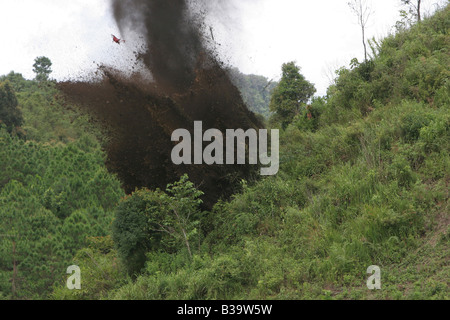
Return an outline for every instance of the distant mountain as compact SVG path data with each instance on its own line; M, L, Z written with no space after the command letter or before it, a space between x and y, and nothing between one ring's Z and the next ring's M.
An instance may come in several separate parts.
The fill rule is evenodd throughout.
M272 92L279 82L272 81L265 77L260 75L249 75L243 74L238 68L232 68L228 70L232 81L241 92L242 97L250 110L254 112L262 115L267 118L270 114L269 107Z

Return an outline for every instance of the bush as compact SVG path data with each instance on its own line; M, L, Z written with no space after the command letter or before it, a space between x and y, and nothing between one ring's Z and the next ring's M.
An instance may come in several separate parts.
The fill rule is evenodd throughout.
M161 235L156 232L152 232L149 228L148 218L146 213L149 200L147 195L152 195L151 191L141 190L134 193L130 196L125 197L119 204L115 211L115 218L112 231L113 239L119 255L129 274L133 275L139 272L145 266L146 258L146 253L151 250L158 250L160 246Z
M420 130L424 127L428 126L431 121L431 116L421 108L420 109L414 110L410 113L407 114L403 117L401 126L402 134L403 139L407 142L413 142L417 141L420 135Z
M126 266L129 273L133 274L138 272L145 266L146 254L150 251L162 250L168 252L176 252L182 248L186 248L191 258L193 249L191 242L197 240L201 233L198 228L201 213L199 208L202 202L199 198L203 193L195 188L192 182L188 181L188 176L184 175L179 182L167 185L166 193L159 190L151 191L146 189L138 190L130 196L123 199L116 210L116 218L113 224L113 238L121 258Z

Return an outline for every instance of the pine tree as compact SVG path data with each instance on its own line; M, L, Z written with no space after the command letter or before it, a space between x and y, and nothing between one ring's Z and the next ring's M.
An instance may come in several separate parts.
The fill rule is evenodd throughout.
M18 106L18 101L12 86L8 80L4 82L0 83L0 125L4 124L10 133L14 128L23 125L23 118L22 113Z

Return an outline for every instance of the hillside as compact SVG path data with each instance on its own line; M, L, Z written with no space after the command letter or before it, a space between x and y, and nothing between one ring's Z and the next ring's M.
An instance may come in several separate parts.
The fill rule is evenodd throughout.
M312 299L427 299L449 299L449 270L450 94L450 5L430 18L372 44L373 58L364 62L352 61L349 67L338 70L338 76L325 97L313 99L309 109L303 108L284 130L275 117L269 124L280 131L280 172L276 176L243 180L231 199L218 201L210 211L202 207L202 194L186 175L177 182L168 180L166 190L139 189L126 196L118 178L107 170L102 146L106 138L64 98L53 84L26 80L14 73L0 78L0 82L8 81L14 89L24 123L14 128L2 127L0 134L0 299L149 299L153 300ZM83 281L82 289L70 291L66 286L66 268L70 265L81 266ZM373 264L381 268L382 290L368 291L366 269Z
M8 82L15 90L20 109L23 116L23 126L14 130L11 136L3 125L0 129L0 298L9 299L43 299L52 293L54 283L64 277L65 269L70 265L75 252L88 245L88 237L107 236L110 232L114 206L124 194L119 180L108 172L104 164L105 156L97 139L97 133L89 125L86 117L82 117L64 105L52 83L42 84L23 79L21 75L12 73L0 79Z
M236 87L240 90L244 101L250 110L267 118L271 117L269 108L270 101L273 90L278 84L276 81L270 80L263 76L255 75L248 75L241 72L236 68L231 68L229 71L231 79Z

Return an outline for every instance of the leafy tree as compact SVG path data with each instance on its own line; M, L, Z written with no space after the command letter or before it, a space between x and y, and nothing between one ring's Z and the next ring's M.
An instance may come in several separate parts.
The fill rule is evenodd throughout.
M33 83L32 81L28 81L24 78L22 74L18 73L16 73L12 71L8 75L0 76L0 82L9 81L14 90L16 94L18 94L24 90L29 88L32 84Z
M8 80L4 82L0 83L0 125L1 123L5 124L10 133L14 128L23 125L23 118L22 113L18 106L18 101L12 86Z
M305 109L303 109L301 113L294 118L293 124L301 130L304 131L315 131L319 129L319 123L320 117L326 105L325 99L320 97L314 97L310 105L307 105Z
M283 64L282 69L282 78L273 93L270 105L270 110L276 113L282 122L284 128L291 122L295 115L299 114L301 107L309 101L316 91L314 84L310 83L300 72L301 69L293 62Z
M165 193L160 194L160 207L155 209L150 216L150 224L152 231L161 232L169 236L178 242L183 243L188 251L190 257L192 258L192 252L190 243L190 239L196 236L198 232L197 227L199 215L199 208L202 202L201 197L203 193L195 188L193 183L188 180L188 176L184 174L179 181L168 185Z
M39 57L35 59L35 60L33 72L37 74L35 79L40 82L49 80L49 75L50 75L52 71L51 69L52 63L50 59L46 57Z
M138 272L144 267L147 253L153 251L163 250L167 252L176 252L180 245L186 248L191 259L192 257L192 249L191 240L199 236L198 229L200 211L199 207L202 202L200 196L204 194L195 188L192 182L188 181L188 176L184 175L179 182L167 185L166 193L160 190L152 191L146 189L138 190L130 196L124 198L116 209L116 218L113 224L113 239L116 245L118 253L130 274Z
M159 234L150 231L146 214L146 210L149 200L144 198L149 190L137 190L135 193L122 199L115 211L115 219L113 223L112 235L115 246L120 257L126 269L129 274L134 274L138 272L144 267L146 259L146 253L159 248L160 239Z

